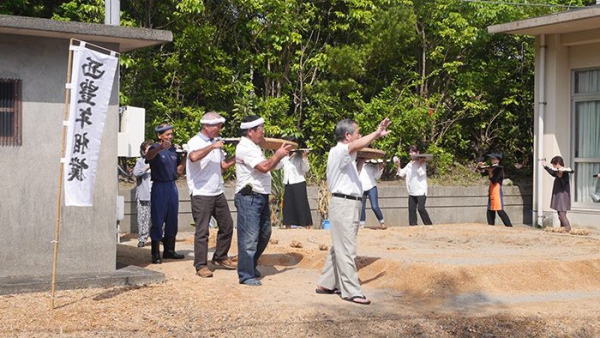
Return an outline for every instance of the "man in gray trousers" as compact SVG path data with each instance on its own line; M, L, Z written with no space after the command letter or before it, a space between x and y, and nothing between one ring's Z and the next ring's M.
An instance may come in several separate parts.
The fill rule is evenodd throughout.
M358 124L350 119L345 119L337 123L335 134L337 145L330 150L326 168L328 187L332 195L329 206L330 230L332 238L332 247L326 259L322 274L318 280L316 292L320 294L341 294L343 300L367 306L371 302L362 294L355 261L356 253L357 236L363 191L356 165L361 166L364 161L355 164L358 151L366 147L376 139L387 135L391 132L387 128L391 121L386 117L379 125L376 131L366 136L361 137Z

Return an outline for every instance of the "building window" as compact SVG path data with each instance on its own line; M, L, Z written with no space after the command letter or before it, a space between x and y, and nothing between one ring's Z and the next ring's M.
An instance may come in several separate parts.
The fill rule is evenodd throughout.
M574 179L574 202L579 206L600 206L600 179L593 177L600 172L600 69L574 71L573 113L572 117L573 125L573 151L574 156L573 160L575 172Z
M9 79L0 79L0 146L19 146L22 144L21 133L22 126L21 125L22 118L21 113L21 80Z

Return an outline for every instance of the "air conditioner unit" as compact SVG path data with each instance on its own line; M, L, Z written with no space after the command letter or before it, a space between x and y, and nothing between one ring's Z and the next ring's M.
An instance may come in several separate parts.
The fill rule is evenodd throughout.
M139 151L141 143L145 141L145 109L137 107L128 106L120 107L120 121L118 137L118 157L136 157L140 156Z

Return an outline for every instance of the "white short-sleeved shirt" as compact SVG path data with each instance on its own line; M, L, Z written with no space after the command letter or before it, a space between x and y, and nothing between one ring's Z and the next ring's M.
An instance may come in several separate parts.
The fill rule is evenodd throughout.
M236 174L237 180L236 189L236 193L240 191L246 184L251 184L255 192L263 194L271 194L271 172L263 173L253 168L253 167L266 160L261 148L247 137L242 136L236 148ZM277 169L282 166L281 161L276 168Z
M381 176L384 170L379 170L379 165L375 164L364 163L361 171L359 175L361 182L363 190L367 191L371 189L376 186L378 180Z
M356 153L350 155L348 148L348 144L339 143L329 151L326 172L327 176L328 186L331 193L339 193L358 197L362 196L363 191L355 161L356 159Z
M205 157L198 161L192 162L188 156L186 165L187 169L187 181L190 194L194 196L216 196L224 193L224 183L222 175L222 169L221 164L224 159L224 155L221 149L212 149ZM204 135L200 133L191 138L188 143L188 151L190 152L208 147L215 142L210 140Z
M304 175L310 170L310 166L308 162L304 160L301 154L297 154L293 156L287 156L280 161L283 163L283 169L284 173L283 184L295 184L306 181Z
M400 177L406 176L406 183L409 195L414 196L418 196L427 195L427 189L428 189L426 173L426 164L424 161L420 167L416 161L410 161L405 167L400 170Z

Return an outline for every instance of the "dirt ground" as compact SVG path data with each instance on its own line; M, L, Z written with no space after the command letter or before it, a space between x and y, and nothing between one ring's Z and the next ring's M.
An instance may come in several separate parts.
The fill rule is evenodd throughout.
M193 265L193 228L181 229L176 249L187 256L183 261L167 260L158 265L150 264L150 247L138 248L135 236L125 235L118 247L118 261L163 272L167 278L163 284L65 291L57 291L54 310L50 310L50 293L40 293L0 296L0 336L17 337L78 337L99 336L122 337L163 336L290 337L388 337L600 337L600 235L595 233L583 236L537 230L526 226L511 228L478 224L444 225L389 228L385 230L360 229L357 262L364 293L373 303L368 306L352 304L335 295L320 295L313 291L327 252L318 247L330 244L330 236L327 230L274 229L271 242L259 263L263 285L258 287L238 285L236 271L216 270L213 278L205 279L195 276ZM229 255L235 255L237 250L234 244ZM216 234L211 233L211 249ZM303 247L291 247L292 242Z

